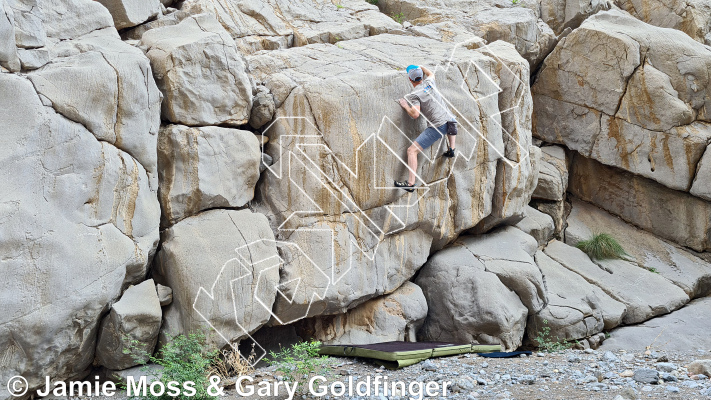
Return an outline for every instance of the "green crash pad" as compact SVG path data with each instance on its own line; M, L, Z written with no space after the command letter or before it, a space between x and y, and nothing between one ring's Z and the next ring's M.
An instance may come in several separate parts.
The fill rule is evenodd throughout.
M458 344L439 342L408 342L397 341L362 345L325 345L320 347L319 354L346 357L360 357L373 359L389 369L397 369L418 363L430 358L469 353L484 353L501 351L501 345Z

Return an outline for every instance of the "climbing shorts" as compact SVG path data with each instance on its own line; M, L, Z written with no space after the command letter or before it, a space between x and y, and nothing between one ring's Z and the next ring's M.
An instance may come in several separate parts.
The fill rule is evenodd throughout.
M415 140L419 144L423 150L428 148L447 133L447 128L448 124L446 123L436 128L430 126L422 132Z

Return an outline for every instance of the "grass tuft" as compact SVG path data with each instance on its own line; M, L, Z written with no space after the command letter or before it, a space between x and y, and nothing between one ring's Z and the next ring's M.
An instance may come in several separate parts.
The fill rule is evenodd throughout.
M404 15L401 11L400 13L393 13L391 16L392 19L397 22L401 24L403 23L404 19Z
M605 233L594 234L591 239L581 241L577 243L576 247L586 253L590 258L599 260L608 259L626 259L628 255L616 239L609 234Z

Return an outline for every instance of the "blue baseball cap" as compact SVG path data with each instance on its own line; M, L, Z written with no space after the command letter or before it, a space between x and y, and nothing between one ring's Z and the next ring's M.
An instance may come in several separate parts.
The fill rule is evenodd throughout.
M423 72L421 68L419 66L415 65L409 65L406 69L408 75L410 79L411 80L417 82L423 79Z

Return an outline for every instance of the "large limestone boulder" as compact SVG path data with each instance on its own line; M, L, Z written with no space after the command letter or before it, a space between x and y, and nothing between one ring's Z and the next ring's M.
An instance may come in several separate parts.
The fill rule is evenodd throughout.
M446 248L434 254L421 270L415 282L422 288L428 305L428 315L420 332L422 340L441 341L451 341L457 343L466 343L501 344L503 348L511 350L520 347L525 329L528 310L516 293L503 284L496 274L488 272L484 263L462 245L458 244Z
M532 194L537 184L540 154L540 149L532 144L532 139L528 134L532 105L527 103L521 93L522 85L528 85L528 78L521 73L527 68L513 47L501 41L497 41L479 50L482 53L495 59L502 72L501 76L499 100L499 110L505 110L501 115L502 138L504 143L504 155L498 161L491 214L474 227L472 234L484 233L501 224L513 224L525 217L523 211L531 199ZM469 203L463 203L464 207Z
M49 42L54 44L64 40L78 38L94 31L102 30L108 28L109 32L116 33L112 17L109 11L97 1L85 0L57 0L50 3L42 1L42 19L47 37Z
M248 131L216 127L191 128L179 125L168 125L161 129L158 142L158 151L160 186L160 197L163 213L163 226L170 226L178 221L207 209L216 208L235 208L242 207L253 198L255 186L259 177L260 145L255 135Z
M550 27L556 34L560 34L567 29L576 29L588 17L595 14L600 11L608 10L615 7L613 0L540 0L540 9L541 17Z
M541 149L542 156L539 165L539 171L538 182L532 196L533 198L546 200L557 201L564 200L568 184L568 164L565 150L559 146L546 146Z
M144 33L150 30L168 26L176 25L186 18L192 15L181 10L170 9L172 10L166 11L163 15L159 15L156 19L144 23L135 27L121 31L120 33L123 40L135 40L140 41Z
M537 137L548 142L561 143L585 156L654 180L672 189L686 191L690 189L700 159L711 139L711 87L707 73L711 66L711 49L693 40L680 31L655 27L644 23L623 12L614 10L599 13L589 18L562 41L545 61L533 87L535 112L534 130ZM591 48L589 43L602 43Z
M153 273L155 281L173 289L173 302L164 309L163 323L159 338L161 344L174 335L201 331L217 331L208 337L209 342L221 347L243 339L269 321L273 304L277 295L281 262L271 229L263 215L245 210L231 210L217 209L204 212L181 221L162 232L162 244Z
M467 23L475 34L490 42L501 40L514 44L521 55L530 62L533 69L553 50L557 42L556 36L549 26L539 18L537 12L529 8L522 7L502 8L495 7L487 9L475 14Z
M156 194L155 163L155 135L159 122L160 97L145 56L119 40L108 11L98 3L87 0L64 0L36 3L22 0L11 3L17 22L11 42L22 50L42 50L52 57L52 67L23 74L0 73L0 125L3 133L0 154L0 183L4 189L0 195L0 227L3 279L0 289L3 312L0 318L0 345L4 355L0 378L5 381L16 374L28 379L30 391L44 385L46 375L55 380L80 379L88 372L94 358L100 319L128 286L144 279L158 242L160 209ZM6 34L7 1L0 8L0 34ZM78 59L86 62L78 75L74 69ZM8 398L7 387L1 386L0 398ZM93 96L100 91L106 99Z
M707 251L711 249L711 203L684 192L673 190L653 181L599 163L593 160L577 155L572 162L569 189L576 197L596 205L628 222L656 235L697 251Z
M628 261L620 260L599 260L591 261L585 253L578 249L567 245L559 241L552 241L544 250L545 254L560 264L579 275L589 282L597 286L615 300L624 304L628 308L622 323L629 324L639 323L656 316L666 314L679 308L688 302L689 298L683 290L658 274L654 273Z
M57 379L81 378L87 373L93 360L99 319L127 285L144 278L158 242L158 226L160 211L155 191L151 190L147 171L139 161L107 142L98 140L82 125L71 121L40 101L40 96L27 78L2 72L0 76L0 118L3 128L0 150L0 182L4 189L0 195L2 250L4 261L0 267L5 277L0 285L0 293L3 312L0 318L0 346L7 354L0 378L4 380L19 374L27 379L31 390L43 386L47 375ZM3 385L0 389L0 399L9 397ZM147 91L145 84L140 90Z
M183 19L180 23L149 30L142 36L139 47L145 51L151 61L158 86L165 97L162 106L162 117L174 123L192 126L197 125L243 125L249 120L252 103L251 85L245 70L245 65L231 37L212 15L202 14Z
M506 227L489 234L478 236L463 236L453 245L434 254L419 273L416 283L422 287L429 307L428 316L420 333L425 340L492 343L500 343L506 348L517 348L521 343L528 315L539 313L548 301L542 275L533 258L537 250L537 242L529 235L513 227Z
M333 316L321 317L305 320L299 327L303 333L325 344L367 344L394 341L416 341L416 333L422 325L427 314L427 304L421 288L412 282L407 282L391 294L369 301L343 314Z
M274 115L276 106L272 95L265 91L260 91L254 98L254 100L249 121L250 126L255 129L259 129L271 121Z
M109 10L113 18L116 29L123 29L133 27L143 23L150 19L154 18L161 13L160 3L159 0L96 0Z
M107 29L89 33L76 39L62 42L52 47L52 53L58 54L51 64L28 75L38 92L49 101L54 109L65 117L86 127L98 140L107 142L128 153L141 163L149 173L153 190L157 188L157 163L155 150L160 122L160 108L161 96L153 78L151 67L145 55L139 50L122 42L114 29Z
M610 338L606 339L599 351L616 351L620 350L633 351L645 351L650 345L652 350L672 353L677 352L687 352L691 349L706 349L711 348L711 336L707 334L711 329L711 320L707 317L711 311L711 298L696 299L683 308L671 314L656 318L638 325L620 328L613 331Z
M397 15L417 26L456 21L456 28L444 37L449 40L454 36L461 36L453 32L461 31L460 27L490 42L501 40L514 44L517 50L530 64L532 71L552 51L557 41L556 35L541 17L538 1L525 1L515 4L511 2L490 0L471 3L448 0L434 3L424 0L379 0L378 7L387 15Z
M402 25L379 11L376 6L361 0L341 0L334 2L279 0L263 0L247 2L238 2L227 0L186 0L180 9L191 14L208 13L214 15L235 40L241 51L246 54L262 50L273 50L316 43L334 43L344 40L349 40L401 29Z
M568 225L565 236L565 242L573 247L581 240L589 239L596 232L605 232L615 237L635 263L641 267L656 272L684 290L690 298L703 297L711 294L711 264L697 257L681 247L673 245L645 231L635 227L593 205L573 198L572 203L572 211L568 218Z
M46 43L46 33L43 22L44 13L39 0L12 0L5 3L13 9L15 32L15 43L18 48L18 54L20 50L27 51L34 49L44 47Z
M339 42L339 46L313 45L262 53L247 58L254 81L263 82L273 95L277 109L273 123L263 132L270 140L263 150L275 161L263 174L254 206L267 215L278 239L296 243L311 259L293 257L297 265L284 269L282 283L305 277L301 285L287 290L289 300L279 298L275 310L282 322L315 315L340 313L369 299L392 292L410 279L431 253L455 239L461 232L478 224L498 207L508 214L521 214L536 183L530 150L530 111L527 80L530 73L525 60L517 55L512 45L501 42L489 46L498 56L420 37L383 34L361 39ZM406 147L424 128L423 120L412 121L393 100L409 92L412 88L401 67L413 63L428 65L436 72L438 86L460 120L460 131L457 145L460 156L453 161L440 157L444 144L440 142L420 155L418 190L412 194L391 188L394 180L400 180L408 173L404 160ZM511 165L517 179L497 179L499 162ZM298 303L302 307L298 314L280 314L285 306L294 311ZM494 193L508 193L501 202L494 201ZM503 125L515 140L504 139ZM510 110L505 118L499 117L501 109Z
M129 287L123 294L120 300L112 305L109 313L102 321L98 335L96 354L96 360L98 364L112 370L121 370L147 362L155 347L162 320L162 311L155 284L151 278L137 285Z
M20 71L20 62L17 53L17 49L15 43L14 13L11 7L7 4L5 0L0 0L0 66L1 66L11 71Z
M537 266L533 257L539 244L533 237L513 227L506 227L485 235L466 237L460 237L458 241L479 260L483 263L487 271L495 274L501 281L505 285L517 294L530 313L535 313L541 310L547 301L545 289L541 272Z
M552 217L530 206L526 206L524 213L525 213L525 217L514 226L519 229L535 238L539 246L543 245L549 241L553 237L555 229L554 221Z
M613 299L595 286L589 283L581 276L569 270L551 258L542 251L538 251L535 256L535 260L545 278L548 302L543 310L529 317L527 327L528 337L535 340L545 327L549 328L549 340L557 341L562 340L573 340L589 337L598 333L604 329L609 330L619 325L626 312L626 307L621 303Z
M652 25L680 30L699 42L711 45L711 38L709 34L711 30L711 0L696 0L692 2L680 0L614 0L617 5L637 18Z

